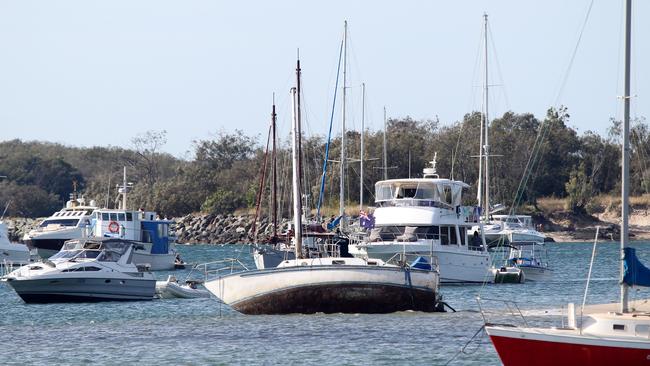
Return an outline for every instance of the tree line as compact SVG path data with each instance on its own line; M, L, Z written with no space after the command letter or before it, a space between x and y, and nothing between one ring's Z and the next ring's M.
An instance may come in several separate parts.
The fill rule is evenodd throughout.
M72 147L55 143L13 140L0 142L0 201L9 216L39 217L49 215L63 206L75 185L87 200L94 199L101 207L118 207L116 185L122 181L122 167L127 167L129 182L135 183L129 199L131 207L155 210L165 216L173 217L195 212L226 213L255 207L262 174L267 178L261 194L263 214L270 212L270 155L264 171L267 140L266 133L251 137L238 130L232 132L219 132L207 139L194 141L191 159L181 159L164 152L166 131L151 131L132 137L130 147ZM508 112L491 121L489 133L491 158L490 167L492 202L514 205L525 203L534 205L539 197L568 197L568 210L588 213L593 196L604 193L618 193L620 186L620 121L611 120L606 137L590 131L580 134L569 125L570 116L566 108L550 109L542 120L529 113ZM422 171L437 153L437 169L440 176L463 181L472 186L465 195L466 204L475 204L478 176L478 160L481 113L473 112L465 115L462 120L443 127L438 120L415 120L409 117L388 119L386 131L348 131L346 137L348 157L352 158L346 166L346 205L358 204L360 188L364 190L364 206L372 205L374 198L374 184L385 176L392 178L420 177ZM319 197L326 142L324 136L303 136L303 162L302 181L305 205L313 209ZM631 132L631 194L648 193L650 174L647 157L650 153L650 129L643 118L634 122ZM287 218L291 207L291 165L290 137L285 137L278 140L277 162L279 214ZM330 160L327 164L323 205L338 208L341 140L340 136L330 142ZM387 168L382 161L384 132L387 140ZM359 157L361 132L365 142L365 157ZM364 182L360 181L360 159L364 159Z

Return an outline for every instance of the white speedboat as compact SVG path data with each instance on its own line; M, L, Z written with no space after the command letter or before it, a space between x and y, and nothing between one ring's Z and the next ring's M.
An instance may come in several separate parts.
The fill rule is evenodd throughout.
M24 244L16 243L12 243L9 239L7 226L4 222L0 221L0 266L5 266L10 267L23 265L29 263L30 259L30 253L28 248Z
M144 266L136 266L132 261L133 250L135 246L132 242L113 238L89 238L67 241L59 252L47 260L26 265L5 276L7 282L26 303L79 302L144 300L150 300L154 297L156 281L152 273Z
M62 247L65 241L82 237L85 230L90 224L93 212L97 209L95 202L91 200L88 205L83 197L77 197L77 193L73 193L63 209L53 214L41 222L38 227L30 231L23 236L23 242L31 249L35 249L38 255L43 258L47 258L57 253Z
M509 251L509 264L520 269L525 273L525 277L527 281L541 281L550 279L553 273L552 267L550 266L545 242L513 242L508 245Z
M350 244L349 251L353 256L363 258L377 258L386 260L399 253L437 256L441 284L494 282L494 277L490 274L491 262L480 229L472 230L473 225L480 225L479 219L480 211L476 206L461 206L462 192L468 185L459 181L439 178L435 171L435 157L431 168L424 169L424 178L395 179L376 182L375 188L375 202L377 206L374 212L375 226L367 235L362 236Z

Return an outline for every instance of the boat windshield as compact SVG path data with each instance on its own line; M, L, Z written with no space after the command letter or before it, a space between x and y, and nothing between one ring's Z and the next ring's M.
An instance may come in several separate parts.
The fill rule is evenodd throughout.
M437 202L452 206L460 205L461 201L462 186L454 184L449 184L429 182L407 181L386 181L377 183L375 188L376 202L399 200L420 200Z
M40 225L40 227L46 227L49 225L58 225L68 227L74 227L78 224L79 220L80 219L47 219L49 220L44 220Z
M95 250L81 250L77 249L75 250L63 250L57 253L48 259L51 260L64 259L92 259L97 258L101 251Z

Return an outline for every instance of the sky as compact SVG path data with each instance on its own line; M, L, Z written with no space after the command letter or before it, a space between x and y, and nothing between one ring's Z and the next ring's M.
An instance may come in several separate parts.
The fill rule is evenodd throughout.
M489 14L488 53L491 116L498 116L509 110L543 117L550 106L567 105L571 125L581 133L591 130L605 135L611 117L622 118L620 97L622 93L623 1L594 0L570 71L569 64L592 0L498 1L283 1L114 0L0 1L0 139L42 140L76 146L131 146L131 138L150 130L167 130L167 144L162 149L178 157L191 158L194 140L213 138L218 132L233 132L236 128L265 141L273 96L276 101L282 134L287 134L290 117L289 90L294 83L295 61L299 49L302 68L305 130L311 134L327 134L344 20L349 23L347 124L350 129L361 129L361 83L366 84L365 127L374 130L382 128L384 105L390 118L438 119L443 126L462 119L467 112L481 109L483 13ZM632 117L649 117L650 69L650 39L650 22L639 22L650 14L650 1L634 1L632 88ZM340 133L340 104L335 111L333 134Z

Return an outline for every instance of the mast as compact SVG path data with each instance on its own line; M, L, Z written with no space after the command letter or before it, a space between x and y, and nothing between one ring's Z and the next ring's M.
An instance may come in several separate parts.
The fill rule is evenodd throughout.
M341 229L345 228L345 218L343 217L345 213L345 188L346 154L346 106L347 68L347 21L344 21L344 28L343 63L343 78L342 101L342 133L341 144L340 179L339 216L341 216Z
M489 180L489 125L488 102L488 94L489 90L488 83L488 20L488 16L485 12L484 17L484 54L485 60L484 91L484 131L485 135L484 138L485 146L484 144L485 168L485 196L484 215L486 221L489 221L490 199L490 194L489 189L490 185Z
M297 52L296 80L296 95L297 105L296 112L297 118L298 124L297 122L298 145L298 154L299 154L297 163L299 176L298 177L298 182L300 190L300 198L302 201L302 179L303 175L302 162L302 153L301 138L302 138L301 127L301 72L299 56L299 49ZM301 200L301 216L302 214L302 202Z
M620 291L620 311L624 313L628 311L628 289L623 280L625 271L624 250L629 239L628 225L629 203L629 130L630 108L630 66L631 62L630 58L631 52L631 0L627 0L625 10L626 14L625 33L625 80L623 100L624 104L623 137L622 150L622 199L621 218L620 257L620 282L621 286Z
M272 212L273 234L274 240L277 236L277 176L276 172L277 166L276 143L276 117L277 119L274 93L273 95L272 118L272 172Z
M384 114L384 122L383 143L383 169L384 175L383 173L384 178L382 179L386 180L388 179L387 174L388 169L387 160L387 124L386 113L386 109L385 105L383 110Z
M302 228L301 217L302 205L300 187L300 174L299 167L300 153L298 149L300 144L299 140L300 136L298 133L299 128L298 127L299 123L297 111L299 107L297 104L297 88L291 88L292 106L292 116L293 120L292 127L292 181L293 205L294 227L294 239L295 255L296 259L300 259L302 252Z
M364 185L364 150L365 120L365 83L362 83L362 117L361 121L360 152L360 203L359 201L360 207L360 211L364 210L363 209L363 205L364 199L363 201Z
M122 196L122 210L126 210L127 208L127 184L126 171L126 167L123 167L123 177Z

